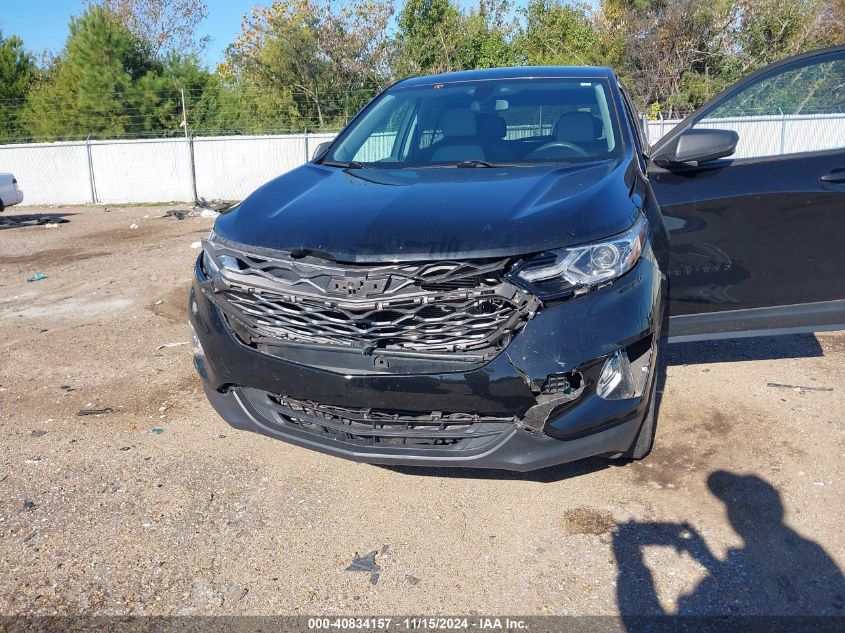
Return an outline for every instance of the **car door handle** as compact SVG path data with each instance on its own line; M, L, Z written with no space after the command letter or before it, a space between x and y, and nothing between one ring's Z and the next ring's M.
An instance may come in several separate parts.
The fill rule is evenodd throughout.
M829 173L821 177L820 180L822 183L835 184L841 184L845 183L845 168L838 168L833 170Z

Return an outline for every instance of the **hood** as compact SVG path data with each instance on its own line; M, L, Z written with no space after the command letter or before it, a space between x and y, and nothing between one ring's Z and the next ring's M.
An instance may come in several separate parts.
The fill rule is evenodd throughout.
M635 207L623 178L627 162L617 160L577 165L488 168L344 169L308 163L267 183L231 211L219 217L214 229L222 238L243 244L288 252L300 251L340 262L363 263L499 257L522 255L597 240L625 230L633 223Z

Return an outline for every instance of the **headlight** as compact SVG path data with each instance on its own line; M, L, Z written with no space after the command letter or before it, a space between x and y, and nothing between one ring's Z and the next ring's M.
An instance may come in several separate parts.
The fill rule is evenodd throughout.
M220 277L220 270L213 257L209 254L208 250L204 249L203 252L202 267L207 276L211 279L215 279Z
M516 277L529 285L541 296L548 297L557 296L582 289L588 289L619 277L630 270L638 261L644 249L648 233L648 222L644 217L640 217L631 228L622 233L603 241L541 254L517 266L514 272Z
M241 265L238 259L230 255L217 253L215 246L218 241L216 233L212 230L207 239L203 243L202 267L206 274L211 279L218 279L221 275L221 269L226 269L234 271L241 271Z

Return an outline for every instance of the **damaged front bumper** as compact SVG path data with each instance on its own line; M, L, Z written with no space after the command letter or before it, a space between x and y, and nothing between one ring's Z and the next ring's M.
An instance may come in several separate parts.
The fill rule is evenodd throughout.
M212 406L234 427L256 432L326 453L367 463L488 468L526 471L597 455L620 455L633 445L648 407L647 396L610 400L597 395L597 382L606 358L621 349L653 351L659 332L664 282L651 255L643 257L634 269L612 285L568 301L546 305L527 322L503 351L490 360L457 360L448 356L395 356L385 368L360 363L361 353L310 345L285 345L275 349L255 349L241 343L212 299L199 262L190 300L190 320L196 336L195 363ZM644 367L645 394L649 394L654 369Z

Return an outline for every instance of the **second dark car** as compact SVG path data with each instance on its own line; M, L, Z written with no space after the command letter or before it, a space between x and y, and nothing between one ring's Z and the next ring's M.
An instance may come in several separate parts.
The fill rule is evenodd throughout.
M511 68L464 72L403 80L379 95L307 164L271 181L218 220L196 265L189 306L196 365L211 403L230 424L338 456L374 463L533 469L590 456L642 459L650 450L655 436L658 357L667 334L679 340L842 327L845 322L845 263L841 223L845 193L845 47L796 57L757 73L702 108L651 148L634 107L611 70L604 68Z

